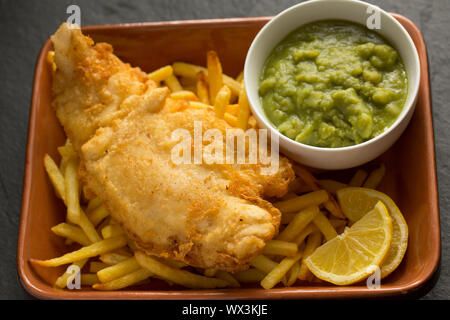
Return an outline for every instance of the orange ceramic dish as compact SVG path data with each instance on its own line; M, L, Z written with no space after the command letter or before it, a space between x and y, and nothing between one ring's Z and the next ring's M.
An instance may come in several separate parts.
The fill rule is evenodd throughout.
M41 50L36 67L32 99L24 182L22 209L17 259L19 276L26 290L36 297L55 299L220 299L325 298L364 297L407 293L422 286L436 271L440 255L440 238L435 159L427 55L423 37L415 25L405 17L394 15L412 36L420 57L422 78L416 110L409 126L398 142L375 162L383 161L387 168L387 174L380 189L392 197L402 211L408 224L410 233L408 250L400 267L393 274L382 280L380 289L368 289L364 283L345 287L338 287L331 284L299 284L292 287L265 290L256 285L235 289L203 290L190 290L176 286L170 286L156 279L143 286L133 287L121 291L105 292L95 291L89 288L78 290L59 290L52 287L56 278L64 271L64 267L46 268L29 264L29 258L45 259L61 255L67 251L64 240L51 232L50 228L64 220L65 209L61 201L57 199L43 165L43 158L46 152L56 160L60 159L56 148L64 143L65 136L51 106L51 73L46 61L46 56L52 45L48 40ZM242 70L246 54L252 40L258 31L270 18L253 18L169 22L137 24L93 26L83 28L83 32L97 41L104 41L113 45L115 53L123 60L148 72L175 61L183 61L204 65L206 50L213 49L219 53L225 73L234 76ZM351 172L330 173L349 178Z

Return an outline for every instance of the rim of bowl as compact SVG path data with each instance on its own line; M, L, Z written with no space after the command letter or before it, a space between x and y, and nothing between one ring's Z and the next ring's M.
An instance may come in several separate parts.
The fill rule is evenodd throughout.
M321 147L313 146L301 143L289 138L278 131L268 118L261 106L261 112L254 107L249 94L247 93L249 99L249 103L252 110L270 131L278 135L279 139L295 145L297 147L308 149L314 151L329 152L331 153L362 148L381 139L394 130L407 116L411 108L414 108L416 102L420 81L420 62L415 44L406 30L395 18L383 9L379 8L381 14L394 23L400 30L413 50L414 64L417 65L417 81L413 85L412 90L408 90L406 99L412 97L410 103L404 105L401 113L392 125L383 132L377 136L364 142L350 146L334 148ZM273 23L280 19L289 12L314 3L320 3L320 5L325 5L328 3L344 3L347 5L354 5L375 6L373 4L358 0L310 0L290 7L284 10L271 19L258 33L253 40L247 53L244 68L244 78L245 90L247 91L249 86L247 84L249 81L246 70L249 64L249 57L255 46L262 36L265 31L270 28ZM306 24L300 24L280 37L280 41L286 37L290 32ZM312 23L316 21L311 21L307 23ZM408 85L410 78L408 76ZM345 18L340 20L346 21ZM347 21L352 22L351 19ZM256 102L260 104L261 101ZM263 60L265 61L268 56Z

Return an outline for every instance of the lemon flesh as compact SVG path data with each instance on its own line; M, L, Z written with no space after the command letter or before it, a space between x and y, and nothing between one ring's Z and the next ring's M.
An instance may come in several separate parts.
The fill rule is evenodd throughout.
M393 229L392 222L387 209L380 200L372 210L367 213L358 221L348 228L340 235L327 242L321 246L311 255L305 259L305 263L313 274L320 279L330 282L337 285L348 285L359 281L374 273L388 253L391 244Z
M344 214L348 217L351 222L357 221L368 212L373 209L378 201L382 201L388 210L392 220L393 232L391 247L386 257L381 266L381 277L384 278L394 271L400 264L405 254L408 243L408 226L401 212L392 199L384 193L372 189L353 187L340 189L337 193L339 203Z

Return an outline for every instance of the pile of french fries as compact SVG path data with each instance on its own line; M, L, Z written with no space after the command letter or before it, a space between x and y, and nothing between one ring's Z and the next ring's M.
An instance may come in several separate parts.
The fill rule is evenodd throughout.
M272 204L282 212L280 232L273 240L269 241L261 254L250 261L250 269L232 274L221 270L209 269L194 269L181 262L149 256L139 250L109 213L98 198L91 194L81 183L77 175L79 158L69 141L57 149L62 158L59 165L47 154L44 159L44 165L56 194L67 207L66 221L55 226L51 229L56 235L64 237L67 245L78 243L80 249L49 260L31 260L36 264L48 267L68 265L67 271L56 280L55 287L66 288L74 266L81 270L80 284L98 290L117 290L144 283L152 278L162 279L171 284L178 284L188 288L210 288L239 287L244 283L259 283L264 289L269 289L281 283L285 286L291 286L298 280L313 282L318 281L303 262L316 248L340 234L348 224L335 198L337 190L349 186L362 186L375 189L381 181L385 172L384 164L369 174L360 168L347 184L332 180L318 180L305 168L299 165L293 166L297 178L289 185L289 192L284 198ZM207 68L178 61L148 74L149 78L172 91L165 105L175 111L185 108L200 108L210 110L236 128L256 127L256 121L251 115L242 79L242 72L235 79L223 74L221 64L215 51L208 51L207 56Z

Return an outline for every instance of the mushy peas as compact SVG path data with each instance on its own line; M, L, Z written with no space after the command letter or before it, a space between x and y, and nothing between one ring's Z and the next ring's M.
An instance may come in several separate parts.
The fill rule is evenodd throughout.
M395 122L402 110L407 96L407 77L405 68L396 50L392 47L379 35L362 26L344 21L322 21L305 25L292 32L277 45L266 60L260 79L259 92L264 111L270 120L282 134L298 142L319 147L337 148L358 144L373 138L380 134Z

